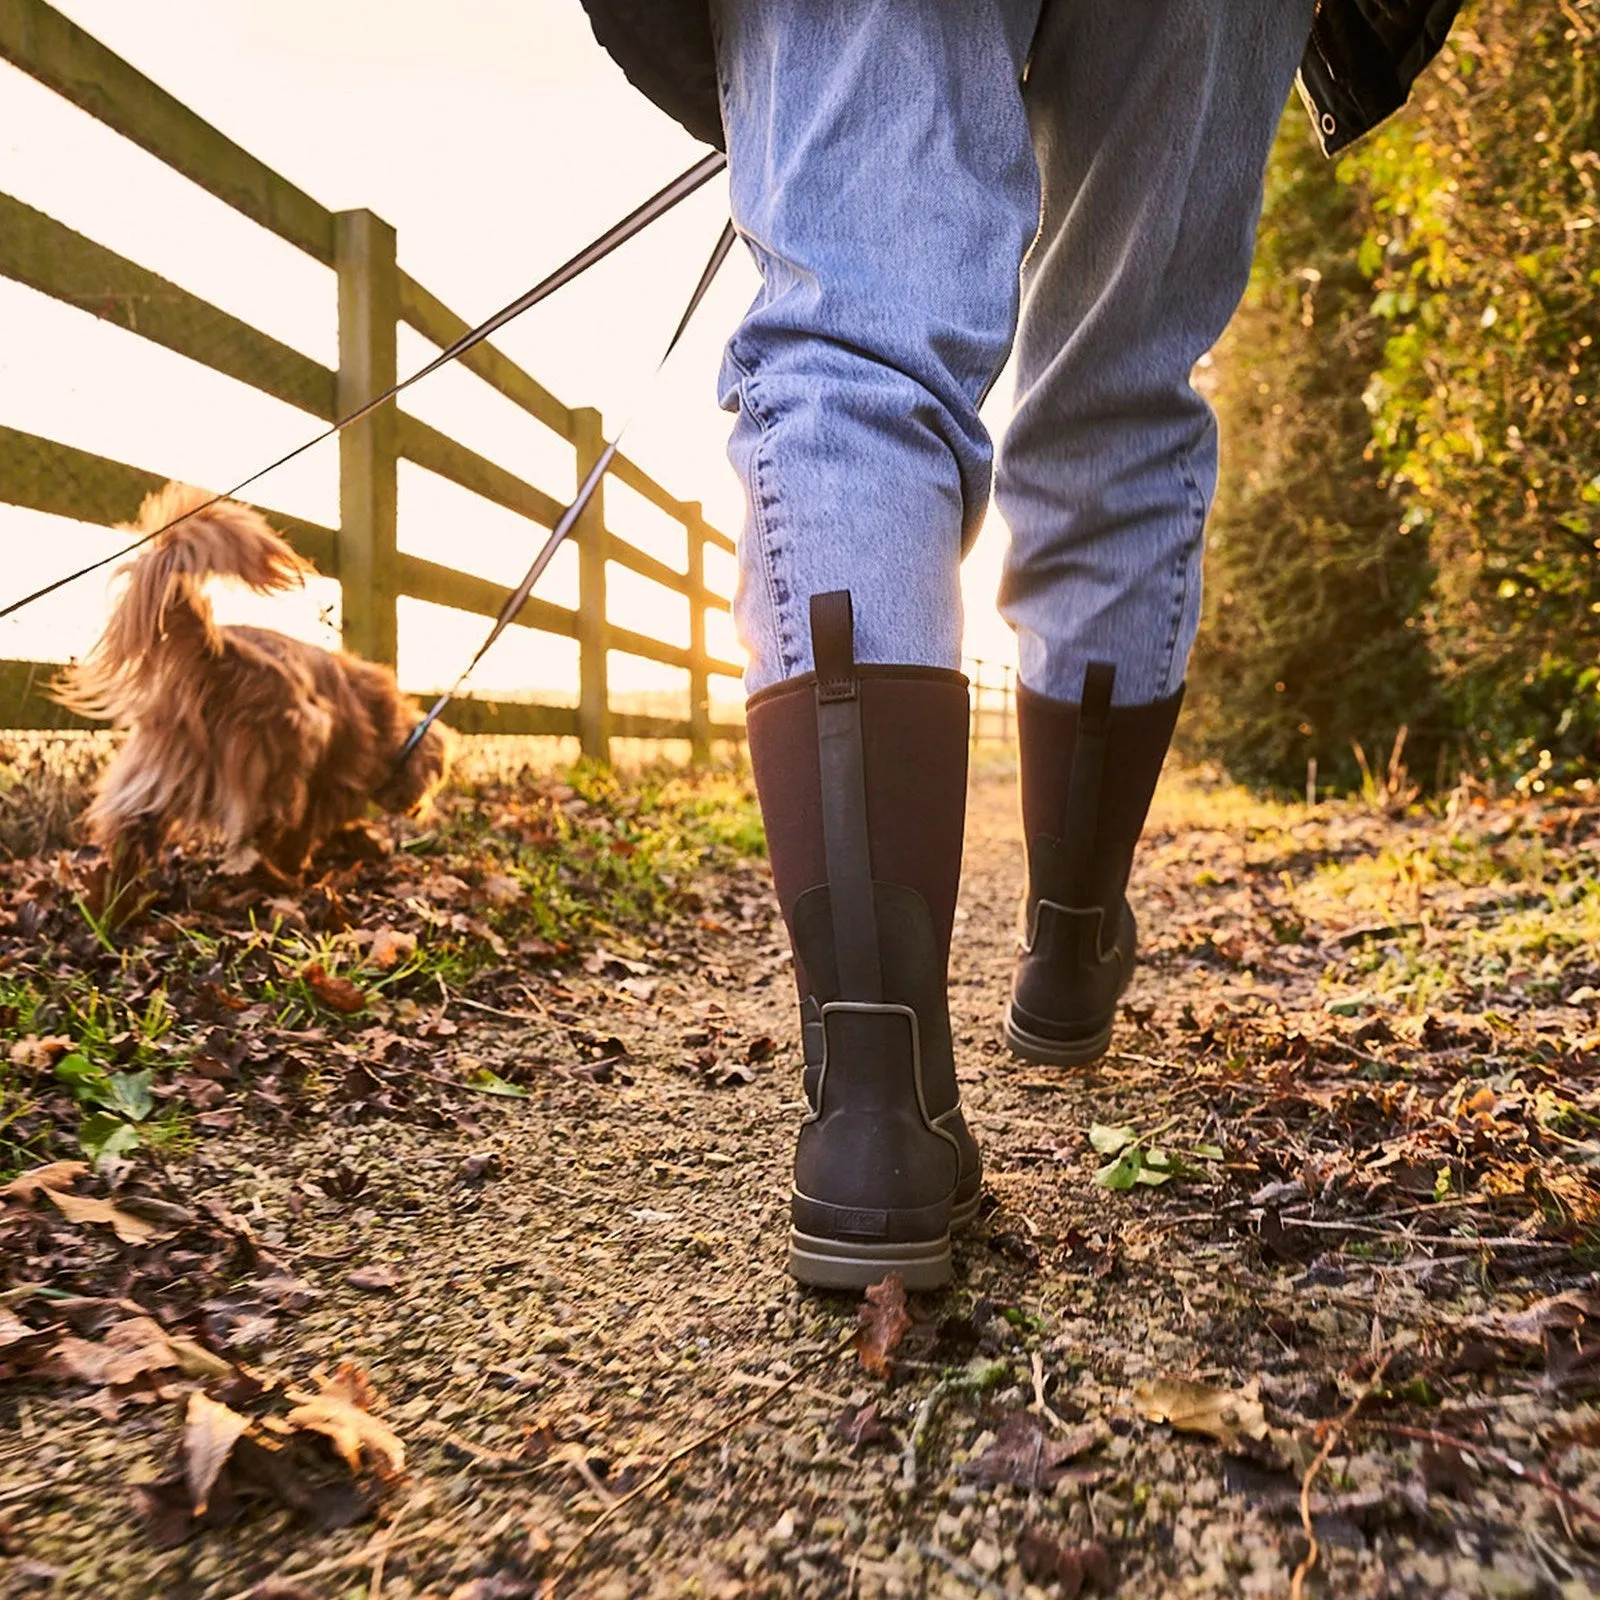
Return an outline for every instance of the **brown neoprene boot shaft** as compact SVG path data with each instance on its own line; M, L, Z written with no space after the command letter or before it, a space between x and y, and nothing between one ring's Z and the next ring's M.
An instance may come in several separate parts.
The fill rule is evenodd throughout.
M949 1278L949 1231L975 1214L982 1179L977 1149L960 1114L945 979L960 874L969 718L966 679L956 673L916 667L858 666L853 660L846 595L813 600L813 643L819 670L753 696L747 714L749 747L766 826L775 886L794 949L810 1113L802 1125L796 1151L790 1269L804 1282L826 1287L859 1287L899 1270L909 1286L935 1287Z
M1086 674L1084 697L1080 703L1058 702L1021 687L1018 697L1022 805L1028 864L1020 949L1005 1030L1013 1052L1042 1065L1082 1065L1097 1059L1108 1046L1116 1007L1132 975L1138 935L1125 895L1131 865L1181 706L1182 691L1160 702L1129 708L1111 706L1114 669L1093 663Z

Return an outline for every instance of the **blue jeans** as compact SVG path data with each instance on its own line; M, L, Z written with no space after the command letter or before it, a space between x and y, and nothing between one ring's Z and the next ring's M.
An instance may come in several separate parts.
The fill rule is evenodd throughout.
M1267 154L1311 26L1312 0L712 0L736 223L759 265L764 285L725 352L720 401L737 415L729 451L749 496L735 615L751 655L750 692L811 670L807 605L813 593L848 587L855 600L858 650L863 661L954 667L961 657L960 561L986 510L992 476L1011 538L999 604L1018 635L1021 680L1037 693L1076 701L1089 659L1115 663L1117 704L1149 704L1180 687L1198 622L1204 523L1217 476L1216 422L1190 381L1194 364L1217 340L1247 285ZM977 409L1018 340L1017 404L997 461Z

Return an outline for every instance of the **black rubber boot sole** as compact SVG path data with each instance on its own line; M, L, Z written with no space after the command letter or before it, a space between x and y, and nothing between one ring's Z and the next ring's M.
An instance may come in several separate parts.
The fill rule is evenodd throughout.
M881 1281L887 1274L899 1272L907 1289L934 1290L949 1284L953 1274L951 1236L969 1228L978 1218L982 1197L981 1174L965 1195L957 1191L951 1207L948 1230L941 1236L928 1240L877 1244L865 1241L830 1238L790 1226L789 1271L797 1281L812 1288L858 1290Z
M1006 1043L1014 1056L1036 1065L1047 1066L1086 1066L1100 1060L1108 1051L1113 1029L1114 1018L1107 1021L1102 1029L1078 1039L1060 1040L1032 1032L1022 1027L1016 1020L1014 1007L1008 1005L1004 1030Z
M954 1275L949 1232L934 1240L877 1244L818 1237L790 1228L789 1272L798 1282L812 1288L861 1291L892 1273L899 1273L907 1290L931 1290L945 1287Z

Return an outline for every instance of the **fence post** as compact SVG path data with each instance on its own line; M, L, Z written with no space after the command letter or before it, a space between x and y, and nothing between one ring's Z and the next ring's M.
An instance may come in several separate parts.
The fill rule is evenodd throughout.
M583 755L605 763L610 759L607 658L606 573L604 486L602 481L573 529L579 555L579 591L577 628L580 656L579 738ZM601 413L592 407L572 411L573 438L576 454L576 483L581 484L605 448Z
M692 760L697 763L708 762L711 751L709 686L704 565L705 528L701 503L690 503L686 527L687 536L687 588L690 599L689 688L689 714Z
M391 667L397 663L397 424L394 404L388 404L340 434L340 524L338 550L343 644L354 652ZM364 208L335 214L339 349L335 408L345 416L396 382L396 326L398 315L398 277L395 229Z

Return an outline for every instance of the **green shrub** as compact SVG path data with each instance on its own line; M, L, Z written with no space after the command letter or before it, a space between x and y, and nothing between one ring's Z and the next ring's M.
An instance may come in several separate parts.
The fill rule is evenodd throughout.
M1325 779L1353 787L1358 743L1378 767L1403 726L1412 773L1426 784L1450 779L1461 768L1535 787L1600 769L1600 0L1482 0L1472 5L1408 110L1331 168L1288 119L1274 152L1251 291L1216 355L1225 470L1213 519L1206 629L1195 657L1187 744L1248 781L1299 788L1313 757Z
M1361 254L1388 337L1367 394L1377 443L1408 526L1427 537L1439 575L1421 617L1446 695L1473 736L1477 765L1531 781L1543 769L1569 777L1600 765L1600 227L1600 0L1486 0L1470 10L1423 94L1405 117L1342 163L1343 174L1367 195L1371 215Z
M1222 435L1222 476L1211 522L1205 619L1191 672L1184 740L1190 754L1221 760L1236 777L1268 787L1303 789L1312 759L1322 783L1351 788L1361 779L1353 745L1386 757L1403 726L1413 760L1435 761L1445 736L1426 641L1412 620L1431 580L1426 541L1406 530L1370 456L1371 428L1362 397L1382 349L1382 331L1370 313L1370 288L1358 264L1360 202L1312 143L1297 107L1280 129L1269 177L1258 253L1247 298L1216 353L1216 403Z

